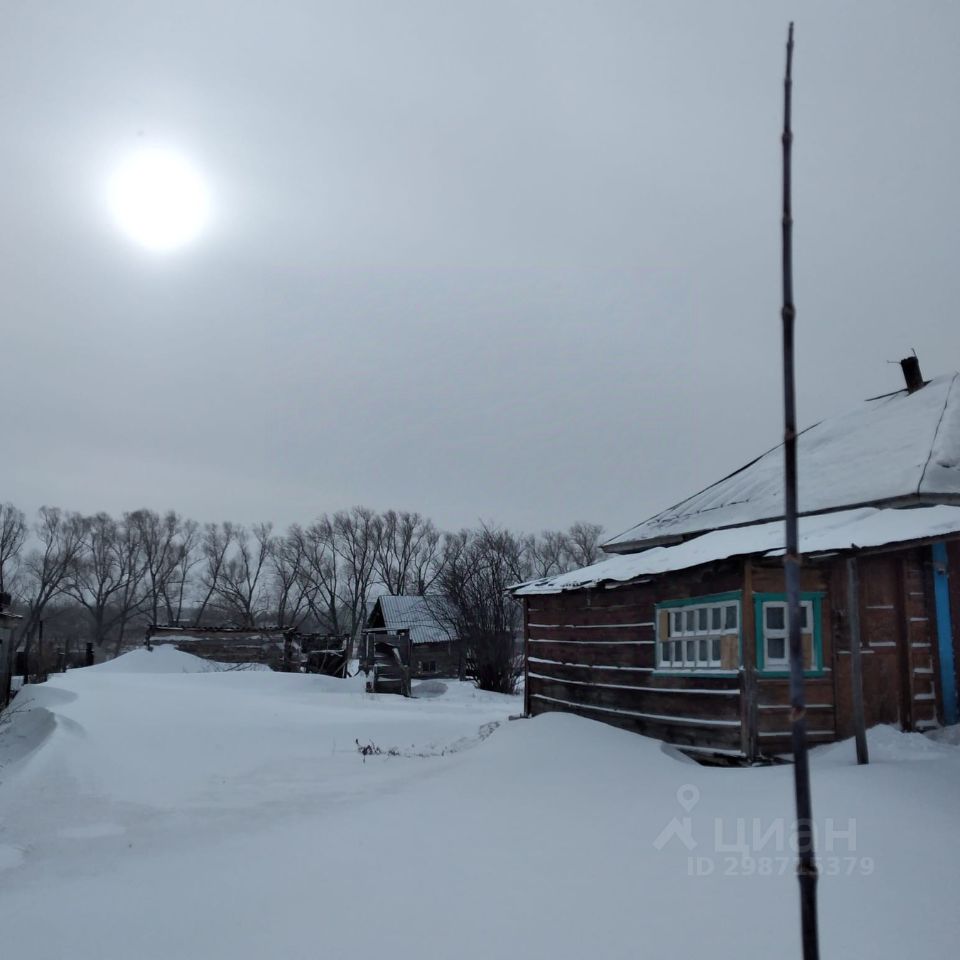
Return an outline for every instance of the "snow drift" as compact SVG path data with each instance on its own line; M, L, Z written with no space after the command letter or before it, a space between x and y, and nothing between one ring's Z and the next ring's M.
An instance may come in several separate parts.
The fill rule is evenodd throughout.
M797 899L790 842L792 768L717 769L698 766L639 736L563 713L509 723L520 702L452 682L429 700L367 695L354 681L276 673L141 672L114 668L73 671L22 695L56 721L25 759L0 771L0 928L11 956L223 960L333 956L407 958L617 958L692 956L728 958L783 956L797 946ZM955 801L960 787L960 748L881 727L869 733L875 763L857 768L849 742L813 752L814 811L820 841L823 955L888 960L906 955L951 954L958 930L954 899L960 860ZM14 717L0 738L30 733L30 711ZM374 744L381 752L361 756L356 744Z

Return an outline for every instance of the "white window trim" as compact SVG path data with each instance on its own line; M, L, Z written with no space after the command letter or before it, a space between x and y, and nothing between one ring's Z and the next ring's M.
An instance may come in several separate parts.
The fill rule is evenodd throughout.
M789 633L787 611L787 601L764 601L761 605L763 654L764 658L764 671L770 671L789 670ZM807 635L811 636L811 649L813 649L813 621L814 617L813 602L809 600L803 600L800 604L803 618L801 622L801 636ZM767 610L772 608L782 608L784 612L784 628L769 628L767 622ZM771 658L769 650L769 643L770 639L784 639L784 658ZM818 669L819 665L813 662L812 669ZM817 654L814 649L814 659Z
M696 602L675 606L660 607L667 613L667 636L658 636L656 648L656 669L663 671L704 672L722 672L722 637L735 636L739 639L741 613L739 600L729 600L715 601L705 600L701 603ZM720 609L721 626L718 630L712 627L713 611ZM734 609L733 626L727 626L728 608ZM706 611L706 628L701 627L700 611ZM664 656L665 646L669 652L669 659ZM658 635L660 621L658 616Z

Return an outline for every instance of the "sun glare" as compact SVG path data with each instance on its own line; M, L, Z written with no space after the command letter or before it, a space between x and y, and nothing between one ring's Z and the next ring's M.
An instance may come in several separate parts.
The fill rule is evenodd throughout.
M133 153L122 161L111 176L108 185L108 203L115 222L127 236L142 246L154 251L168 251L176 249L195 239L207 223L210 213L210 201L207 187L200 173L181 155L168 149L150 148Z

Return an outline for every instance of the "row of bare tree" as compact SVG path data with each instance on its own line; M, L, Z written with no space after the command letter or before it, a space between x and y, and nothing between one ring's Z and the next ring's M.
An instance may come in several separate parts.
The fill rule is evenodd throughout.
M600 526L578 522L568 530L523 536L488 524L453 534L442 533L431 520L417 513L391 510L379 513L363 506L322 515L307 526L294 524L284 533L275 533L272 524L198 523L172 511L162 514L144 508L116 518L104 513L88 516L43 506L32 523L12 504L0 504L0 593L11 594L13 608L23 616L19 633L28 654L43 620L117 655L145 623L233 624L248 627L267 624L355 636L363 626L368 599L378 594L429 594L443 598L461 637L514 637L519 624L517 606L504 590L512 583L586 565L599 559Z

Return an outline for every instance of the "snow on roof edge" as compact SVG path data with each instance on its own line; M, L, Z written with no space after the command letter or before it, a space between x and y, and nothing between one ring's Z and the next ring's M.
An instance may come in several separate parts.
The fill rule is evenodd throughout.
M624 582L676 571L738 556L778 554L784 550L784 523L779 521L712 531L675 545L654 547L639 553L613 555L593 565L563 574L518 585L514 590L516 596L532 596L589 588L607 582ZM805 554L864 548L933 538L960 533L960 506L937 505L904 509L868 507L800 518L800 552Z

